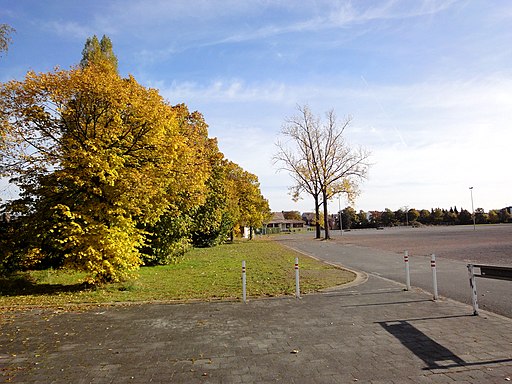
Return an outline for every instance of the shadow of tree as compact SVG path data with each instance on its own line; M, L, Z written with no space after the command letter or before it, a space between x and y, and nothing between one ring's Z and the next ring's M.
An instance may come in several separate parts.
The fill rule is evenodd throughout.
M5 296L39 295L52 295L62 293L70 293L81 292L81 291L94 289L94 286L85 282L72 284L59 284L39 283L35 281L27 275L13 275L5 277L0 277L0 295Z

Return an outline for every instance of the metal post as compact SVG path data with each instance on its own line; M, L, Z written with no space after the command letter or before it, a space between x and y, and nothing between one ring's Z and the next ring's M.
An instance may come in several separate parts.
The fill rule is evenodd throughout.
M433 277L433 288L434 294L433 299L436 300L438 299L438 290L437 283L436 264L436 259L435 254L432 254L431 257L431 265Z
M405 270L406 274L406 289L408 292L411 288L410 281L410 277L409 258L408 252L407 249L404 253Z
M470 187L471 197L472 210L473 226L474 231L476 231L476 220L474 208L473 199L473 187Z
M243 298L243 302L246 303L246 262L244 261L242 261L242 280Z
M475 316L478 315L478 307L477 296L476 281L474 273L474 265L470 264L467 265L469 275L470 287L471 287L472 299L473 313Z
M343 234L342 219L341 202L341 192L338 196L339 208L339 217L340 233L341 237Z
M299 275L299 269L298 258L295 258L295 289L295 294L296 298L300 298L300 294Z

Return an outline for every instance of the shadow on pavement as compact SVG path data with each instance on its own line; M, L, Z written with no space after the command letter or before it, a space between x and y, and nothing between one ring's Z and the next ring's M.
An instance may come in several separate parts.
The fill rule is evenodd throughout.
M342 296L349 297L358 296L377 295L393 293L402 292L405 290L398 287L398 289L381 289L374 291L365 291L361 292L361 291L329 290L326 290L322 292L324 296L331 296L344 297Z
M449 350L429 337L421 331L406 321L400 320L396 321L378 322L385 330L395 337L407 348L427 364L427 369L433 369L446 368L446 365L441 365L437 362L451 362L450 366L464 366L466 362Z
M338 305L338 307L343 308L351 308L364 307L379 306L400 305L416 303L429 302L433 301L429 299L425 299L423 300L412 300L400 301L384 302L372 303L356 304Z
M415 327L410 322L411 320L396 320L390 321L378 322L384 329L396 338L408 349L427 364L424 370L446 369L467 366L485 365L511 362L512 359L503 359L487 361L467 362L458 356L450 350L437 342ZM460 317L466 316L447 316L436 318L414 319L415 320L421 320L438 319Z

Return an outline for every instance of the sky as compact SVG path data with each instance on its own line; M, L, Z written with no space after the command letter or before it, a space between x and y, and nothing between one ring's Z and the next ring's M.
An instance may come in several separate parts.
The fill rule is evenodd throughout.
M297 107L308 105L315 115L323 118L328 110L334 110L341 123L348 115L353 119L345 132L346 141L353 147L363 147L371 152L369 176L360 184L361 193L352 206L359 211L410 208L423 209L456 207L471 210L473 196L474 208L497 209L512 205L512 169L512 2L505 0L355 0L351 1L189 0L87 0L0 0L0 24L8 24L15 28L9 51L0 58L0 82L23 78L27 71L48 72L55 67L68 68L80 61L85 40L92 35L111 37L122 76L133 75L140 84L157 89L172 104L182 103L204 115L211 137L217 137L220 149L227 158L258 176L262 193L269 201L272 211L313 211L314 203L309 195L295 203L287 192L293 180L272 163L283 122L298 113ZM329 203L332 213L348 205L346 197L342 196ZM3 186L2 194L8 197L14 194L13 189Z

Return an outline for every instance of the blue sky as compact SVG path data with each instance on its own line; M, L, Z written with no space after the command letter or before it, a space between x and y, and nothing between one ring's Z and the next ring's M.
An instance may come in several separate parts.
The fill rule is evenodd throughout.
M369 179L361 185L361 194L354 205L357 210L452 207L472 209L469 187L473 186L474 205L488 210L512 205L512 173L510 169L512 138L512 1L431 0L351 1L164 1L98 0L78 1L0 0L0 23L7 23L16 29L9 52L0 58L0 81L23 78L27 70L48 71L56 66L66 68L79 62L86 37L107 34L113 42L123 75L133 74L141 84L158 89L171 104L186 103L190 109L201 111L210 127L210 136L218 138L220 149L228 158L259 177L263 194L268 198L272 209L310 211L314 207L309 196L295 204L287 193L292 182L286 173L278 173L271 161L284 119L297 113L296 106L307 104L318 116L333 108L341 121L348 114L354 119L345 134L352 146L363 146L372 152ZM334 211L348 203L335 199L329 207ZM13 194L12 190L4 189L4 195Z

